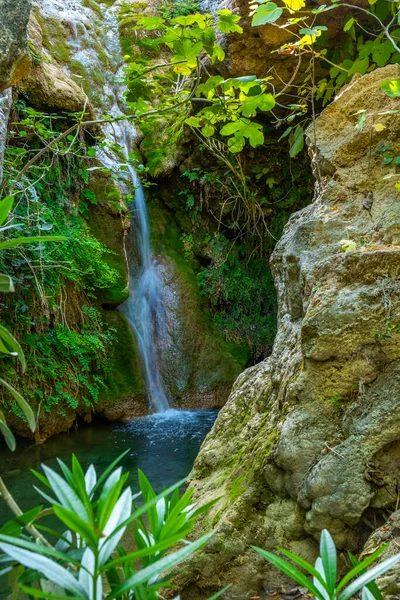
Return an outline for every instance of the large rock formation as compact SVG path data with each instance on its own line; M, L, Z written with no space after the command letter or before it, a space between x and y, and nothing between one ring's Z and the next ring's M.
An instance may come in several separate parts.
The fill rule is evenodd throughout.
M24 76L28 73L31 65L31 58L27 50L27 29L31 8L31 0L0 0L1 29L0 48L0 92L14 85Z
M191 476L196 499L203 501L221 497L199 528L216 530L204 553L187 567L186 598L200 598L202 590L233 582L232 597L240 598L280 583L280 576L250 549L250 543L272 549L281 544L309 559L314 557L321 528L329 528L339 548L359 551L376 523L382 523L396 504L399 478L398 451L400 440L400 260L398 197L393 177L388 179L379 144L399 145L400 117L387 111L397 108L397 99L387 97L380 87L381 80L400 77L400 67L392 65L360 78L344 89L308 131L308 141L317 180L314 203L292 216L273 255L272 264L279 299L278 332L271 358L241 374L228 401L203 445ZM362 132L356 125L358 111L369 110Z

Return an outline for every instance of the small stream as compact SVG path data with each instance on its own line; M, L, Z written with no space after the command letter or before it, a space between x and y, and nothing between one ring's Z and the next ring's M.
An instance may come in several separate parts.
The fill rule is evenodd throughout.
M70 465L71 454L75 453L84 468L93 463L98 474L102 473L115 458L129 449L121 463L125 470L130 472L129 484L133 490L137 491L137 468L142 469L157 492L187 476L191 469L202 442L214 423L218 411L180 411L170 410L164 413L155 414L122 424L102 422L82 427L67 433L54 436L41 445L35 446L27 442L19 442L14 453L2 450L0 454L0 471L7 486L24 511L42 503L42 499L32 486L39 483L29 469L40 470L41 462L58 470L56 457ZM13 516L0 499L0 525Z

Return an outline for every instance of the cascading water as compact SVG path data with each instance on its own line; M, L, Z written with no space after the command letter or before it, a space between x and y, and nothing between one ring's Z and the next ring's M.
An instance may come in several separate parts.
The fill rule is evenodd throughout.
M149 398L152 406L156 412L163 412L169 409L169 403L164 388L159 366L157 343L164 335L166 330L166 318L164 302L164 286L157 272L157 261L153 258L151 250L149 222L144 192L140 180L132 166L128 163L128 167L135 190L133 226L136 234L137 244L141 265L141 269L138 277L130 276L129 286L130 290L130 297L120 308L121 312L126 316L134 331L144 366L146 377ZM125 141L124 149L125 157L129 160L129 147Z
M169 402L165 392L159 365L158 344L165 336L166 328L166 316L164 304L164 285L157 271L157 262L152 255L148 214L143 187L130 160L136 133L130 122L117 120L113 125L109 124L105 127L105 135L111 143L117 143L125 156L126 164L135 192L132 214L132 227L140 262L140 270L138 274L132 271L129 282L130 297L119 309L126 316L135 334L143 364L150 404L156 412L164 412L169 409ZM123 87L114 83L119 77L122 63L116 14L119 2L104 11L105 26L103 38L104 46L111 69L104 70L102 65L97 65L98 59L90 37L93 32L98 36L98 30L93 29L90 9L83 7L79 0L36 0L43 13L51 17L55 17L67 25L71 33L69 44L73 52L73 59L84 67L89 81L94 67L100 68L106 79L101 96L101 105L97 109L116 117L126 114L122 97ZM107 148L98 150L97 156L102 163L117 174L120 170L120 162L115 152Z

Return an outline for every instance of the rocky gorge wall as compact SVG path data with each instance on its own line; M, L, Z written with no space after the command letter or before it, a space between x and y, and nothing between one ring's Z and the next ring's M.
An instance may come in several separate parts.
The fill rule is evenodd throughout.
M381 143L399 145L399 116L388 112L396 109L397 99L388 98L380 88L382 80L399 77L399 66L391 65L352 82L316 120L315 127L308 130L308 143L317 182L314 202L291 217L273 254L272 265L278 296L278 331L271 357L241 374L225 407L221 411L211 432L204 442L190 477L196 500L220 498L198 529L216 532L201 556L193 559L179 583L185 598L199 598L206 591L231 583L230 598L246 598L267 588L276 589L282 582L281 576L249 548L253 544L272 551L279 544L311 560L316 557L319 532L328 527L340 550L360 551L369 534L397 508L400 436L400 263L398 194L379 153L370 152ZM355 113L368 108L369 116L362 131L357 128ZM391 577L389 598L397 597L399 589ZM378 132L373 126L377 118L385 126Z
M1 73L8 85L19 84L11 89L14 100L12 119L17 122L22 118L15 105L18 99L36 111L50 112L58 118L68 119L68 114L83 111L90 120L105 113L122 114L126 111L120 79L123 64L118 35L118 18L121 2L56 1L41 0L33 3L29 21L30 3L25 1L20 21L25 14L25 31L20 31L19 21L13 21L10 11L10 26L15 38L4 51ZM104 267L114 272L114 283L108 287L98 287L89 302L100 311L104 330L114 332L106 371L98 370L104 383L93 406L80 400L82 395L73 385L70 391L77 398L68 405L63 401L50 409L45 407L40 414L40 439L71 427L78 414L88 421L94 411L110 419L126 419L148 412L140 360L133 335L123 315L116 309L127 297L127 239L131 238L128 251L135 253L133 227L129 220L127 200L133 192L131 184L118 165L122 160L120 150L110 149L121 128L95 126L81 133L80 139L89 151L85 161L90 175L84 190L79 173L68 201L77 208L85 205L87 231L102 244ZM192 266L183 256L183 245L177 232L174 247L165 254L163 214L153 228L161 237L154 236L154 246L167 289L168 339L162 350L164 376L171 404L188 408L222 406L227 399L232 383L241 371L246 361L215 329L208 314L207 304L201 299ZM64 302L67 307L67 327L79 331L82 306L87 304L88 297L74 286L66 286ZM0 121L1 136L0 153L5 141L6 127L11 98L10 87L4 99ZM105 150L97 150L97 158L90 158L97 139L108 139ZM19 419L10 414L9 420L20 433L26 433ZM56 325L63 316L56 308L50 319ZM14 45L18 50L10 67L9 55ZM127 124L128 136L135 136L134 128ZM22 61L23 34L26 50ZM46 388L45 393L51 395L51 390Z

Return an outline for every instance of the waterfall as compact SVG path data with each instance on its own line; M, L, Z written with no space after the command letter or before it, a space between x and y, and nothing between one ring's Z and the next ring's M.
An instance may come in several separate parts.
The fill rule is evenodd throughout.
M131 273L129 283L130 297L119 309L126 317L134 333L143 364L146 386L150 404L155 412L164 412L169 409L169 403L165 392L159 365L158 344L166 335L166 313L163 299L165 294L164 285L157 271L157 262L152 255L149 222L144 191L139 178L129 158L133 149L136 131L129 121L117 121L113 124L107 124L104 129L105 135L108 140L119 145L126 160L126 164L135 192L132 213L132 230L140 262L140 273ZM101 106L95 107L100 116L104 111L113 116L121 116L127 113L122 95L124 90L123 86L115 83L120 76L123 64L120 49L117 17L118 1L108 8L104 8L104 21L102 31L103 48L113 69L105 71L94 49L91 36L98 36L98 29L93 27L93 13L89 8L82 6L80 0L34 0L45 16L56 18L64 24L70 32L69 46L73 52L73 59L84 67L89 83L94 69L100 69L105 77L105 82L101 96ZM120 173L120 159L110 148L98 148L97 158L108 168L116 174Z
M134 169L128 162L127 166L135 188L133 224L141 266L138 277L130 275L129 287L130 295L128 299L120 308L121 312L126 316L134 332L143 363L146 377L147 389L151 405L156 412L165 412L170 406L164 388L160 369L157 344L159 340L166 334L166 313L164 303L164 285L157 272L157 262L152 255L150 240L150 232L148 215L143 187ZM127 143L128 135L123 146L125 158L129 159L130 148Z

